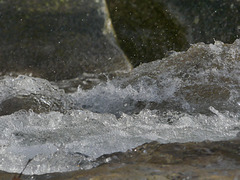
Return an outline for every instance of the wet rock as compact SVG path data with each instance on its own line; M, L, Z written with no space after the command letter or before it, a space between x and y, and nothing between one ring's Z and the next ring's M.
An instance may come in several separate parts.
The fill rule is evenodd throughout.
M195 143L190 142L182 144L178 143L168 144L160 144L156 142L147 143L128 151L124 153L120 152L102 156L101 159L111 159L108 163L92 169L90 170L81 170L73 172L63 173L56 173L37 176L24 176L23 179L28 179L32 178L36 180L50 179L52 180L59 179L69 180L76 179L94 179L98 180L103 179L163 179L161 180L170 179L207 179L211 180L218 179L236 179L240 178L239 174L240 162L239 154L240 140L229 140L231 141L210 142L210 141ZM0 172L1 177L6 179L14 176L4 172Z
M214 39L222 41L226 43L233 43L236 39L240 37L240 2L237 0L227 1L229 0L214 0L196 1L185 0L181 1L175 0L157 0L160 2L164 3L168 8L172 15L177 18L177 19L187 30L187 35L189 43L195 43L199 42L212 43Z
M149 62L154 60L163 58L167 51L173 50L180 51L186 49L188 46L185 29L168 11L166 6L162 3L158 2L154 0L143 1L113 0L107 0L108 5L110 14L113 24L120 46L124 51L131 61L134 66L138 65L143 62Z
M0 74L18 73L25 74L25 73L50 80L58 80L75 78L85 72L92 73L96 73L120 71L127 71L131 69L131 66L120 49L116 44L111 27L111 22L108 15L104 0L97 1L91 0L75 1L43 0L30 1L26 0L22 1L2 0L0 8L0 35Z
M135 67L136 66L143 62L147 62L164 58L171 50L178 51L187 50L190 44L201 42L208 43L213 43L214 39L228 43L233 43L234 40L240 37L240 4L238 0L228 1L215 0L199 1L198 2L187 0L182 1L174 0L149 0L147 1L107 0L108 5L114 28L120 45Z

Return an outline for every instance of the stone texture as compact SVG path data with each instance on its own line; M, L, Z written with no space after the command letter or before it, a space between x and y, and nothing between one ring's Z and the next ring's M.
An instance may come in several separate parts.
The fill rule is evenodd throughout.
M116 44L111 27L111 22L108 15L104 0L97 1L91 0L73 1L75 0L36 0L32 1L26 0L21 1L7 0L1 0L0 3L0 57L0 74L9 74L13 73L29 74L50 80L58 80L74 78L80 75L84 72L93 73L98 73L120 71L129 71L131 66L124 55L122 51Z
M154 60L163 58L167 51L173 50L180 51L185 49L188 47L188 43L185 34L186 36L185 28L167 11L167 7L162 3L160 3L154 0L143 1L131 0L133 1L123 0L107 0L108 5L110 14L112 21L120 46L124 51L134 66L138 65L142 62L149 62Z
M114 28L120 45L134 66L138 65L144 62L149 62L154 60L161 59L167 55L170 50L178 51L187 50L190 44L201 42L208 43L212 43L214 39L228 43L233 43L233 41L240 37L240 2L236 0L231 1L227 0L211 0L199 1L185 0L181 1L177 0L156 0L140 1L134 0L130 1L126 0L107 0L108 5Z
M195 43L199 42L212 43L214 39L222 41L226 43L232 43L236 39L240 37L240 4L239 0L210 0L198 1L184 0L180 1L176 0L156 0L163 3L168 7L168 9L172 15L177 18L177 19L183 26L187 28L187 35L189 43Z

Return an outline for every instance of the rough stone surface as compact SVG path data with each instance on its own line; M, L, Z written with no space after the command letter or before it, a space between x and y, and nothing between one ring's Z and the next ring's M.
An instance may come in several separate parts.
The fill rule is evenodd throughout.
M201 42L208 43L212 43L214 39L228 43L233 43L234 40L240 37L240 2L236 0L231 1L227 0L213 0L199 1L185 0L181 1L177 0L156 0L140 1L134 0L130 1L126 0L107 0L108 5L114 28L120 45L135 67L143 62L149 62L154 60L161 59L171 50L180 51L188 49L190 44Z
M185 28L167 11L167 7L162 3L160 3L154 0L142 1L132 0L134 1L122 0L107 0L108 5L110 14L113 24L120 46L124 51L131 61L134 66L138 65L142 62L149 62L154 60L163 58L167 51L173 50L180 51L185 49L189 46L186 37Z
M240 0L207 0L201 1L181 0L183 1L175 0L156 0L163 3L167 5L169 10L173 16L177 18L182 25L187 28L187 35L189 43L195 43L200 42L211 43L215 40L219 40L228 43L232 43L236 39L240 37Z
M120 71L127 71L131 69L131 66L124 55L122 51L116 44L111 27L111 22L108 15L104 0L97 1L91 0L73 1L75 0L36 0L32 1L26 0L21 1L7 0L1 0L0 3L0 57L0 74L20 73L25 75L25 73L50 80L58 80L74 78L80 75L84 72L93 73L98 73Z

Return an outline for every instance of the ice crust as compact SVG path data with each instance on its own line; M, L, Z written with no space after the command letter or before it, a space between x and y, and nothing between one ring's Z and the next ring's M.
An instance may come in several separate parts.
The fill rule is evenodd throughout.
M143 109L155 109L184 111L190 113L211 113L208 107L213 106L222 111L228 110L238 112L240 98L239 94L240 90L240 40L236 40L233 44L229 45L217 41L213 44L208 45L203 43L195 44L186 52L178 53L173 53L170 57L149 63L143 64L121 78L111 81L104 85L100 85L90 90L86 91L80 88L72 96L76 101L75 105L94 112L105 113L111 113L117 115L120 111L129 114L139 112Z
M46 80L27 76L10 77L6 75L0 79L0 103L17 96L32 96L40 101L44 101L51 106L56 103L58 108L38 114L32 110L21 110L8 115L0 116L0 170L19 173L29 158L34 158L25 171L24 174L41 174L53 172L60 172L91 168L103 163L97 160L100 155L121 151L125 151L147 142L156 141L163 143L212 140L213 141L230 139L235 137L239 130L240 120L239 108L240 100L239 93L240 53L239 49L240 40L236 40L231 46L218 42L208 45L202 43L193 45L187 52L175 53L165 59L142 65L136 68L132 72L107 82L100 84L89 90L84 90L79 87L77 92L68 94Z
M137 115L132 115L122 114L120 118L116 118L114 115L93 113L87 110L77 110L69 111L65 114L54 112L38 114L31 112L17 112L8 116L3 116L0 118L1 130L0 152L1 162L0 169L5 171L16 172L20 171L29 158L35 158L24 173L31 174L40 174L59 171L69 171L81 168L86 169L91 168L99 164L94 159L102 155L119 151L124 151L150 141L158 141L162 143L213 140L213 141L234 138L238 132L237 128L240 124L238 115L226 113L222 114L212 107L210 109L216 114L212 116L200 115L196 116L192 116L188 114L169 111L163 114L158 111L143 110ZM83 161L80 167L77 165Z
M32 97L33 105L38 106L40 106L36 108L41 111L41 107L43 109L53 110L64 111L66 107L67 108L70 108L72 103L70 98L64 93L64 91L53 85L48 81L43 79L30 77L22 75L17 76L16 78L7 76L1 77L0 82L0 104L1 104L13 98L17 98L22 99L27 98L31 99ZM1 109L3 107L0 107L0 111Z

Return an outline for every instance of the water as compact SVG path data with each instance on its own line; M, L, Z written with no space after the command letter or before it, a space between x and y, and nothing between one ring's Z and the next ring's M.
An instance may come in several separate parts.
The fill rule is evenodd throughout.
M209 140L214 141L235 138L239 131L240 119L239 109L240 99L239 94L240 90L239 81L240 40L237 39L233 44L227 44L217 41L213 44L207 45L203 43L195 44L186 52L173 52L169 57L139 66L129 73L121 74L106 81L98 78L98 83L91 88L85 89L80 85L75 92L67 93L59 87L64 87L64 81L60 83L52 83L47 80L24 75L16 76L3 76L0 80L0 101L1 105L0 128L0 160L0 170L11 172L20 172L30 157L34 158L25 171L24 174L41 174L53 172L62 172L80 169L89 169L109 160L97 160L98 157L104 154L127 150L147 142L156 141L161 143L199 141ZM72 81L65 81L68 87Z

